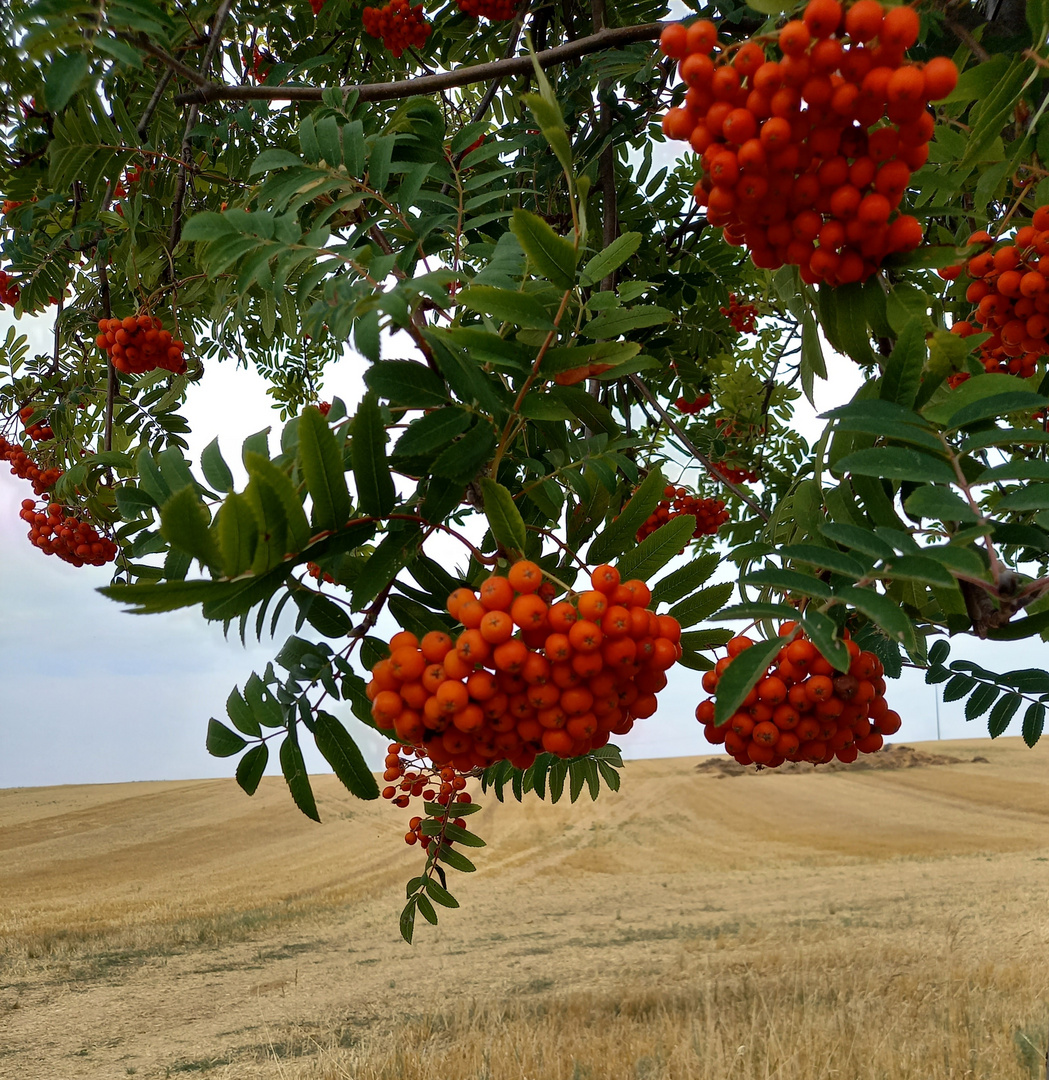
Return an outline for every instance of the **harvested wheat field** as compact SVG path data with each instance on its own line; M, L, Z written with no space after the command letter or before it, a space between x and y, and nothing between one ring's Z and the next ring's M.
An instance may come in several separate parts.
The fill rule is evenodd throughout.
M617 1080L621 1078L712 1080L1028 1080L1044 1076L1049 1018L1049 746L1030 751L1017 738L930 744L880 755L877 769L731 775L720 758L629 762L621 793L574 805L490 804L470 822L491 846L477 853L478 873L448 882L463 904L432 929L420 920L414 947L401 942L396 925L405 882L422 862L401 840L408 812L352 800L331 777L316 780L322 827L297 814L280 779L266 779L253 800L225 780L0 791L0 1077L18 1080L141 1077L397 1080Z

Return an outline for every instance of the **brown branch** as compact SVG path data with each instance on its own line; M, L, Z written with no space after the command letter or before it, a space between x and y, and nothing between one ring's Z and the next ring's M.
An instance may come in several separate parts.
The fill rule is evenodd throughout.
M179 170L175 195L172 206L172 221L169 236L168 251L172 255L180 239L182 224L182 211L188 180L188 169L192 151L190 135L196 124L200 105L194 102L187 111L181 150L181 164ZM207 73L221 40L222 28L232 6L233 0L222 0L213 20L207 48L202 62L200 76L206 79Z
M113 420L118 380L117 371L110 356L108 365L107 378L107 389L104 424L104 450L109 452L112 448ZM111 318L111 302L108 275L104 262L100 258L98 265L100 298L105 319Z
M680 426L667 412L653 395L644 382L635 375L629 375L630 381L652 406L685 447L710 473L717 480L749 506L767 523L770 519L768 513L745 491L729 479L694 445Z
M951 17L944 17L943 23L961 43L962 42L982 63L991 60L991 54L980 44L966 27Z
M391 100L417 95L431 94L445 89L527 73L533 70L533 56L519 56L458 68L447 72L394 82L348 85L340 88L344 95L357 94L359 100L367 102ZM658 38L665 24L657 22L634 26L609 29L535 54L534 60L542 67L549 67L605 49L615 48ZM295 86L211 85L176 96L175 104L201 104L218 100L235 100L320 101L326 89L321 87Z

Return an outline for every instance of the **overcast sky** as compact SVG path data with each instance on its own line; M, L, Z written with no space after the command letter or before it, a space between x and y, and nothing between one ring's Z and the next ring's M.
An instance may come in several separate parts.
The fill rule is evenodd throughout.
M242 646L239 639L224 640L220 626L203 622L197 609L147 616L131 615L93 590L109 582L108 568L75 568L30 546L17 510L32 490L4 467L0 472L0 592L4 616L0 626L0 787L231 776L236 759L214 760L203 747L208 716L223 717L225 696L254 670L263 668L292 628L287 621L276 640ZM250 371L212 362L200 384L191 390L186 413L193 427L191 461L216 433L230 466L237 464L242 438L266 426L281 427L261 379ZM702 694L697 673L675 669L656 714L619 741L628 757L659 757L711 753L692 714ZM904 724L896 742L936 739L935 693L918 672L909 671L887 691L890 705L902 713ZM1042 643L993 644L960 637L954 645L953 658L970 657L998 671L1024 666L1045 666L1048 648ZM859 372L850 361L838 359L829 382L817 385L817 407L822 410L849 400L859 383ZM349 358L328 371L321 397L342 396L352 410L362 391L361 362ZM939 707L943 738L986 736L985 720L965 723L961 702ZM377 768L386 742L351 719L344 705L339 711ZM31 334L34 348L48 349L50 331L46 321L22 319L20 330ZM819 428L806 405L798 415L808 437ZM305 746L310 771L328 771L319 753ZM6 310L0 312L0 336L13 320ZM451 548L442 557L460 562Z

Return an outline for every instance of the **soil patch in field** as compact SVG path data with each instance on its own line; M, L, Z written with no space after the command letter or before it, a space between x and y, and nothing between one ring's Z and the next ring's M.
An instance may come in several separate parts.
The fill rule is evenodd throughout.
M805 762L787 762L774 770L759 766L743 766L728 756L707 758L695 765L695 772L701 775L719 778L781 774L805 774L835 772L846 770L850 772L877 770L895 770L931 766L982 763L988 763L988 758L977 755L967 759L950 755L920 750L903 744L888 744L874 754L863 755L853 763L847 764L835 760L827 764L815 765Z

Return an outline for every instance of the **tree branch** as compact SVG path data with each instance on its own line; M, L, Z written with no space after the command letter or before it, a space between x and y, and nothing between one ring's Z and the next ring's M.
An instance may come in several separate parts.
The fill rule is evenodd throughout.
M681 427L666 411L650 391L644 382L635 375L630 375L629 379L637 389L656 411L689 452L709 471L712 476L741 499L767 523L770 519L768 513L745 491L722 474L718 468L695 446Z
M426 95L445 89L527 73L532 70L532 56L519 56L476 65L460 67L451 71L393 82L350 85L340 88L344 94L356 93L365 102L392 100L417 95ZM537 53L535 59L541 67L549 67L598 51L657 39L665 24L656 22L630 27L613 28ZM201 104L218 100L235 100L320 101L325 88L304 86L228 85L211 84L175 97L176 104Z

